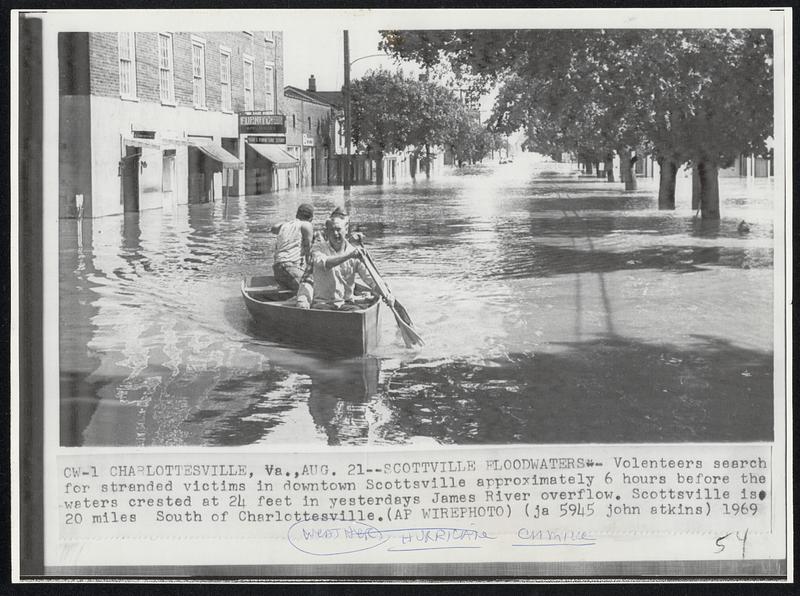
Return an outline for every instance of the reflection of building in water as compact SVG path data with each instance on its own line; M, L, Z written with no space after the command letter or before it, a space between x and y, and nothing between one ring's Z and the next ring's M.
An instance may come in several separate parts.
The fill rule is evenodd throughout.
M283 33L275 31L235 31L231 32L63 32L59 34L59 216L75 217L81 204L83 217L95 217L193 203L205 203L232 195L266 192L286 187L286 176L274 175L297 164L285 151L285 131L283 87ZM248 133L268 136L268 151L260 151L261 143L250 144Z
M89 376L99 366L99 358L87 349L96 329L91 323L98 311L93 290L95 284L91 280L96 274L93 256L92 233L92 220L65 220L60 223L60 245L59 260L60 282L59 317L60 417L60 444L64 446L79 446L82 442L82 432L97 407L96 389Z

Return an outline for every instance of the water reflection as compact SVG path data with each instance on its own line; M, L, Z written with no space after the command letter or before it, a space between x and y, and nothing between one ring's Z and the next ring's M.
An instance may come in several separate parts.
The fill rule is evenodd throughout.
M480 362L459 359L445 362L413 362L395 372L387 389L386 403L392 411L392 423L385 428L386 438L402 442L410 437L428 436L452 444L521 442L526 443L581 443L589 439L600 442L716 441L755 440L772 434L772 357L753 350L743 350L724 341L698 336L694 348L637 343L610 336L578 344L568 344L560 354L515 354Z
M655 210L653 181L645 180L634 194L593 178L580 178L553 165L541 169L516 162L513 167L475 168L449 177L383 186L302 190L83 221L63 220L60 229L61 443L67 445L398 444L423 440L444 443L640 440L765 440L771 438L772 278L772 216L770 183L720 180L723 220L713 225L694 219L688 204L671 213ZM418 352L404 350L391 317L384 317L380 347L367 358L345 360L280 344L255 333L238 291L242 277L270 272L274 239L269 226L293 217L298 204L310 199L320 214L345 205L383 273L418 325L428 345ZM744 235L737 226L744 219L750 228Z
M93 279L97 274L95 266L92 220L68 220L61 222L59 260L59 269L62 274L59 285L59 318L60 322L59 337L60 367L60 431L63 445L70 446L80 444L79 435L94 414L98 400L98 383L90 379L91 372L98 368L100 359L86 349L98 328L93 323L100 310L91 300L98 285Z

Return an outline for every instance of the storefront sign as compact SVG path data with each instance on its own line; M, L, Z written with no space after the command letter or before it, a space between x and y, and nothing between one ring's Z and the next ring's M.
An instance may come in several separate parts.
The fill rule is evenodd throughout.
M139 130L132 130L133 138L148 139L155 139L155 131Z
M286 133L285 116L281 114L273 114L261 111L251 111L239 113L238 117L239 129L239 134L256 133Z
M313 147L314 145L314 140L313 136L304 133L302 136L302 145L305 147Z
M247 142L253 144L286 144L286 136L249 136L245 138Z

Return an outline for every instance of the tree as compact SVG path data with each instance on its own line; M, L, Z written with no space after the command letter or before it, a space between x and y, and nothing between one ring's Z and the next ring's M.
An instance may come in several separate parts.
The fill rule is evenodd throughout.
M529 145L549 154L567 150L577 153L584 161L608 161L611 150L621 157L621 173L627 189L635 187L633 164L639 151L654 155L661 166L659 207L674 208L675 176L681 164L692 163L698 180L696 198L704 218L719 219L718 167L726 167L742 152L763 153L772 127L772 40L770 31L697 29L693 30L560 30L398 31L384 32L383 48L400 58L414 60L428 67L444 63L455 72L470 76L476 91L500 83L502 88L494 111L498 129L525 128Z
M493 140L489 131L480 122L478 115L464 107L457 114L457 125L454 136L451 140L450 145L459 168L465 161L473 164L483 159L492 148Z
M459 123L459 114L464 110L463 105L451 90L446 88L431 81L421 80L413 83L415 94L413 102L415 109L413 118L414 124L409 143L415 147L415 153L418 158L424 151L423 163L425 168L426 177L430 177L431 147L440 146L446 146L457 134Z
M383 183L383 157L386 152L404 150L412 147L416 158L422 156L429 176L430 148L437 146L448 146L457 135L460 115L464 107L452 91L433 82L405 78L402 72L391 73L385 70L368 71L363 78L353 81L351 85L352 140L372 157L377 163L377 183Z
M386 152L404 150L410 143L415 124L414 104L416 93L413 81L405 78L401 72L391 73L385 70L369 71L364 77L351 83L351 108L352 136L356 147L361 146L371 158L376 159L377 169L376 177L378 185L383 182L383 157Z
M695 170L699 185L693 193L693 203L700 207L703 219L720 219L719 202L718 169L731 166L736 157L743 153L765 154L766 140L773 134L772 85L772 39L770 31L748 30L694 30L686 32L683 44L690 71L699 81L698 87L688 89L691 96L691 116L680 140Z

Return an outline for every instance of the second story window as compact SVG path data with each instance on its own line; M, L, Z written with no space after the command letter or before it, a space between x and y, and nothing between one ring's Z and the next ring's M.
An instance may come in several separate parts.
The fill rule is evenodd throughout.
M274 112L274 66L270 64L265 66L265 110L269 112Z
M193 103L196 108L206 108L205 77L205 46L202 42L193 40L192 43L192 61L193 83Z
M136 76L135 43L135 34L131 32L119 32L118 36L120 80L120 95L124 98L136 98L137 93Z
M294 113L292 116L292 127L294 131L296 128L296 116Z
M230 50L221 48L220 53L220 78L221 92L222 110L226 112L232 111L231 86L231 59Z
M172 37L170 34L159 34L159 46L160 98L163 103L175 104L174 87L173 58Z
M265 43L272 44L274 43L274 32L272 31L265 31L264 34Z
M254 94L253 83L254 79L253 60L252 58L245 56L244 59L244 69L243 78L244 94L245 110L249 111L254 110Z

